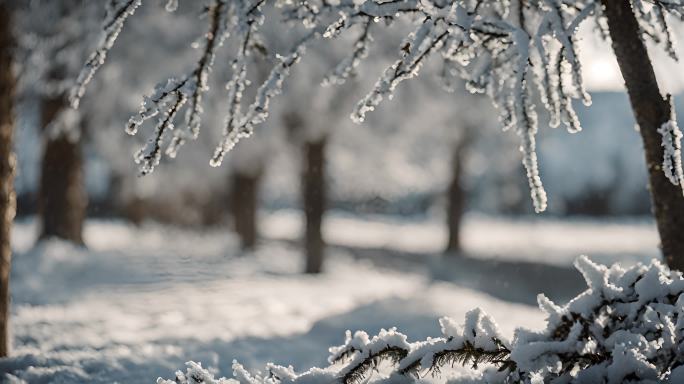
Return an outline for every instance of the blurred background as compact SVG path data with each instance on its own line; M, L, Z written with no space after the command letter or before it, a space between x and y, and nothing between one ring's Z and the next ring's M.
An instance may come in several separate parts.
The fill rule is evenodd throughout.
M208 161L219 140L225 112L225 83L230 77L229 54L217 58L204 108L202 133L173 159L164 158L153 174L141 178L132 156L151 134L152 127L134 137L124 134L124 124L157 82L190 68L198 53L189 48L205 27L196 2L182 2L176 13L160 12L155 2L143 6L123 31L111 55L77 112L68 108L58 85L75 77L94 40L99 21L73 26L65 15L62 23L44 23L34 14L21 21L25 49L16 136L18 213L13 240L16 253L12 281L16 359L0 362L0 366L17 377L139 382L169 375L186 360L199 360L227 375L234 357L253 367L273 360L303 369L325 361L326 347L341 342L344 330L362 328L374 333L381 327L398 326L413 338L431 336L440 329L435 319L445 314L461 318L466 310L479 305L492 312L510 335L515 326L538 327L544 315L535 308L537 292L563 303L586 287L571 262L582 253L601 263L636 263L660 257L650 206L641 142L610 46L597 38L590 26L580 33L585 74L594 104L576 107L584 130L576 134L548 127L542 114L538 145L542 179L549 195L549 209L542 214L534 214L515 133L503 132L489 100L465 91L463 84L454 83L451 92L444 89L438 63L429 63L418 78L401 84L395 97L370 114L361 126L349 119L353 106L391 63L408 25L396 25L375 35L376 49L353 78L341 85L321 87L322 80L354 40L329 40L309 50L274 103L270 118L228 155L221 167L211 168ZM681 66L654 49L654 60L664 88L675 95L676 109L683 114ZM281 51L293 40L266 25L263 39L268 50ZM265 78L269 57L252 57L253 83ZM58 45L41 45L41 36L66 35ZM100 11L90 4L78 9L84 20Z
M353 124L348 117L354 105L392 59L398 39L393 32L405 30L409 25L398 25L375 36L377 50L361 68L361 73L343 85L322 87L320 83L348 47L350 39L327 41L311 50L286 85L285 95L275 100L270 120L255 135L237 148L220 168L207 167L209 157L220 136L225 106L223 86L230 75L230 69L221 67L222 56L210 81L212 93L205 103L204 128L200 139L187 145L176 159L164 158L158 172L141 178L132 156L152 132L132 137L124 134L122 127L157 81L180 73L197 59L191 47L205 21L194 17L202 7L186 4L174 13L158 12L158 4L140 9L138 21L125 30L102 74L78 112L65 107L58 88L72 81L95 38L74 39L75 35L97 35L99 7L89 6L79 11L95 19L76 28L58 24L39 30L40 17L27 17L26 60L19 106L20 126L16 144L20 167L16 179L19 217L52 214L42 209L41 190L55 190L58 183L80 198L65 198L65 203L85 210L82 216L119 218L139 224L147 220L189 227L221 225L240 231L234 217L249 210L261 212L266 216L280 210L306 210L302 185L307 174L325 189L325 210L352 215L376 215L448 222L447 216L470 213L510 218L533 216L537 219L586 218L620 218L649 216L650 208L640 141L616 64L606 42L600 41L589 27L582 34L585 74L594 104L590 107L577 105L584 130L580 135L549 127L542 119L539 142L542 177L550 196L549 210L542 215L533 215L515 134L501 132L497 114L488 99L466 92L462 84L452 84L450 93L444 88L438 63L431 63L416 80L402 84L394 101L385 103L362 125ZM667 91L677 94L683 80L670 74L676 63L656 51L657 64ZM267 26L264 38L267 50L282 52L294 38L283 37ZM252 57L254 84L266 75L269 57ZM41 46L40 38L57 34L65 35L63 44ZM63 148L54 143L67 134L79 137ZM675 96L677 110L683 105Z

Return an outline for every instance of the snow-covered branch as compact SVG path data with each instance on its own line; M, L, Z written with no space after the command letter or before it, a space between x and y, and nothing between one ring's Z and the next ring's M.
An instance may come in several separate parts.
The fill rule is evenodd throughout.
M371 28L374 22L369 16L362 26L362 32L360 36L354 44L351 54L337 65L332 72L327 75L323 80L322 85L342 84L352 75L363 59L367 57L373 38L371 34Z
M684 379L684 279L680 272L671 271L658 262L626 268L615 265L608 267L596 264L583 255L574 264L587 281L588 289L564 306L558 306L543 295L539 296L539 306L548 316L546 329L538 332L518 329L512 342L507 341L500 333L493 319L478 309L467 312L463 326L446 317L440 320L442 336L409 343L406 336L393 328L371 337L365 332L347 333L344 345L330 348L329 366L296 373L292 368L269 364L264 375L251 373L238 363L233 363L234 377L239 383L316 383L409 382L427 375L438 376L455 364L473 367L483 366L480 379L489 383L578 382L605 383L644 382L679 382ZM189 363L188 373L178 372L175 377L178 383L196 383L188 377L201 377L210 383L229 382L216 380L196 363ZM172 383L161 379L157 383Z
M681 20L684 20L684 2L680 0L632 0L632 7L638 19L642 34L657 44L661 45L674 60L679 60L675 48L675 42L674 35L666 17L667 13Z
M470 92L486 93L498 108L504 129L513 128L521 140L522 161L526 170L535 211L544 211L547 205L536 153L536 135L539 129L535 101L539 96L553 126L565 125L570 132L580 132L581 126L573 105L578 99L588 105L591 101L583 83L582 68L578 53L576 33L583 21L592 20L606 37L601 4L596 0L446 0L334 0L244 0L238 1L214 0L210 8L209 27L202 42L204 48L196 66L188 75L160 83L153 95L146 98L139 115L131 120L128 131L134 134L142 121L179 106L177 100L186 99L189 106L186 121L189 129L176 131L167 153L172 157L183 142L198 137L202 97L207 88L207 77L211 71L216 51L231 30L238 48L232 61L232 78L228 83L228 110L222 138L209 163L219 165L225 155L240 139L251 135L255 126L266 120L270 99L279 93L291 66L299 61L308 42L317 39L332 39L360 30L361 34L325 79L324 83L342 83L372 52L372 30L400 19L415 23L416 27L397 49L398 56L352 112L353 120L360 122L384 100L389 99L402 81L415 77L430 58L436 56L448 63L449 72L463 77ZM263 48L258 39L260 27L266 22L272 25L300 25L309 31L308 35L278 56L267 79L258 89L255 99L242 111L242 96L249 83L248 59L252 50ZM680 0L630 0L644 36L660 44L675 58L673 34L669 24L669 18L684 19L684 3ZM123 23L139 4L141 0L112 0L102 42L87 64L75 89L72 101L77 104L87 82L103 61ZM154 142L170 128L171 124L155 131ZM176 8L173 0L168 8Z
M268 116L271 99L282 92L283 82L290 72L290 68L297 63L305 52L307 44L322 32L320 30L314 30L298 42L289 54L282 56L277 54L276 59L277 63L271 70L265 81L261 85L257 91L254 100L248 107L244 114L240 113L240 104L246 84L247 65L242 54L237 57L234 68L236 74L228 85L230 102L229 111L224 128L222 141L216 149L210 162L211 166L220 166L226 153L232 149L241 139L252 136L255 126L264 122Z
M213 67L217 49L222 46L224 41L229 35L228 28L229 24L228 19L228 2L224 0L215 0L210 6L208 11L209 17L209 27L203 40L203 45L202 54L195 68L189 76L190 88L193 92L189 96L189 107L186 116L187 131L176 130L174 137L166 153L171 157L175 157L178 149L188 138L195 139L199 136L201 120L200 116L203 110L201 105L203 94L209 89L208 84L208 78ZM167 6L167 10L172 6L178 6L170 0Z
M127 20L141 4L141 0L110 0L107 4L106 14L102 29L102 35L99 43L95 51L91 54L77 78L76 84L72 89L69 98L73 107L77 108L81 99L85 93L87 85L92 79L96 73L104 63L108 54Z

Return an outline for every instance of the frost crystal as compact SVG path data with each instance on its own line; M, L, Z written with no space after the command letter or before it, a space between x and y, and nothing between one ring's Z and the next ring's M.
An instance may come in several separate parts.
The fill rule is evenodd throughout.
M177 9L179 4L178 0L167 0L167 2L165 6L166 11L171 12L175 12Z
M681 185L684 180L684 172L682 166L681 140L683 135L676 122L674 119L672 119L663 124L658 130L662 137L662 146L664 150L662 168L665 175L673 185Z

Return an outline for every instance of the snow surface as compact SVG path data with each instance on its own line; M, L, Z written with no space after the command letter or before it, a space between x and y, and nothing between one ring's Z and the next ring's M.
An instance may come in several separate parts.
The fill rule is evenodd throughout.
M534 307L508 303L446 282L433 282L421 275L380 269L362 261L355 261L341 251L331 252L326 273L317 277L299 275L302 261L297 248L279 243L267 243L252 255L241 255L236 251L238 243L227 230L213 230L200 233L169 228L150 224L137 228L116 222L88 221L85 238L90 248L86 250L58 242L44 243L32 249L36 225L30 221L18 223L14 233L16 251L12 278L13 306L12 330L14 335L12 358L0 361L0 371L9 379L33 383L51 382L152 383L158 376L169 377L188 360L200 361L223 375L230 374L232 359L237 358L248 368L262 367L268 361L292 365L298 370L325 363L328 346L341 343L346 329L376 331L383 327L399 326L412 338L424 338L439 331L438 318L443 315L458 317L477 306L506 321L500 326L509 336L517 324L541 327L543 315Z
M298 371L325 365L329 346L343 343L346 330L364 330L374 335L382 328L397 327L413 341L439 334L442 315L462 320L469 310L479 307L496 319L504 336L510 338L518 325L538 330L543 327L544 314L534 306L521 304L517 296L507 302L484 293L506 298L500 291L488 292L487 285L523 296L537 296L513 277L479 275L479 281L490 280L486 285L457 280L464 276L485 273L469 264L457 265L461 270L451 269L435 257L403 267L395 251L436 251L443 238L436 221L416 222L331 214L325 226L329 242L344 245L330 247L325 273L319 276L301 276L303 259L292 239L298 228L298 218L292 211L275 214L264 214L264 232L271 238L282 235L280 240L268 239L253 254L240 254L237 241L227 229L189 231L148 223L139 228L115 221L89 220L85 233L88 250L55 241L34 246L36 227L32 220L18 222L14 231L15 258L12 279L13 308L12 319L13 345L12 358L0 360L0 376L9 382L44 383L94 382L153 383L158 376L169 378L189 360L200 361L218 377L231 375L233 358L251 371L263 368L267 362L292 366ZM655 236L649 223L538 222L533 220L512 220L470 215L465 222L465 244L484 253L473 252L474 259L512 254L523 260L562 265L587 249L608 252L606 258L617 260L619 252L655 253ZM381 246L386 257L378 263L354 249ZM517 254L515 246L523 247L526 241L529 252ZM435 269L454 276L435 277ZM546 254L560 256L534 259Z
M524 261L561 266L571 266L579 254L591 255L592 260L605 264L620 263L631 265L640 262L647 264L651 259L659 257L658 245L659 241L655 226L651 221L641 218L614 220L575 219L569 220L542 218L536 216L519 219L497 217L478 214L466 214L464 220L462 237L464 248L470 257L514 261ZM327 214L323 227L324 236L330 244L367 248L382 249L436 256L444 249L448 235L442 217L430 217L409 219L378 215L358 216L339 211L333 211ZM281 210L264 217L262 230L271 238L286 239L296 239L301 232L302 214L294 210Z

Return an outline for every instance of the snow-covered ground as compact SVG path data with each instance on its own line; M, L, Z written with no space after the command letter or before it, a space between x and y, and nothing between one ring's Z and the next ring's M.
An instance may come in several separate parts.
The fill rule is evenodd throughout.
M525 285L528 269L546 275L562 271L582 280L568 265L579 253L597 254L600 261L623 259L630 262L656 256L656 236L649 223L547 222L468 216L463 237L471 258L446 261L436 256L445 236L437 221L412 222L334 214L329 215L324 234L332 244L324 275L301 276L302 255L294 243L300 223L296 213L265 214L263 229L268 239L252 254L239 254L236 239L225 229L190 231L148 224L138 228L120 222L89 220L85 234L88 250L53 241L34 247L35 222L18 222L14 232L15 258L12 278L13 310L13 358L0 360L0 370L6 381L37 383L152 383L159 375L168 378L188 360L200 361L225 377L230 375L233 358L254 370L271 361L301 370L325 363L329 346L342 343L346 329L363 329L374 335L381 328L396 326L413 340L439 335L438 317L449 316L461 320L468 310L479 306L498 320L502 331L510 337L515 327L541 328L544 315L535 307L519 303L533 300L536 286ZM501 265L516 266L522 277L511 274ZM552 275L554 286L564 289Z
M585 219L553 219L533 217L505 218L476 214L465 215L462 237L463 247L471 257L512 261L525 261L560 266L570 266L580 253L590 255L592 259L604 264L647 262L658 255L658 236L653 222L640 218L612 221ZM447 241L447 232L443 221L433 217L413 220L376 215L360 216L334 211L327 215L324 224L324 237L332 244L364 248L383 249L418 254L435 255L440 253ZM263 217L263 230L270 238L287 239L297 239L301 230L302 216L299 211L281 210Z

